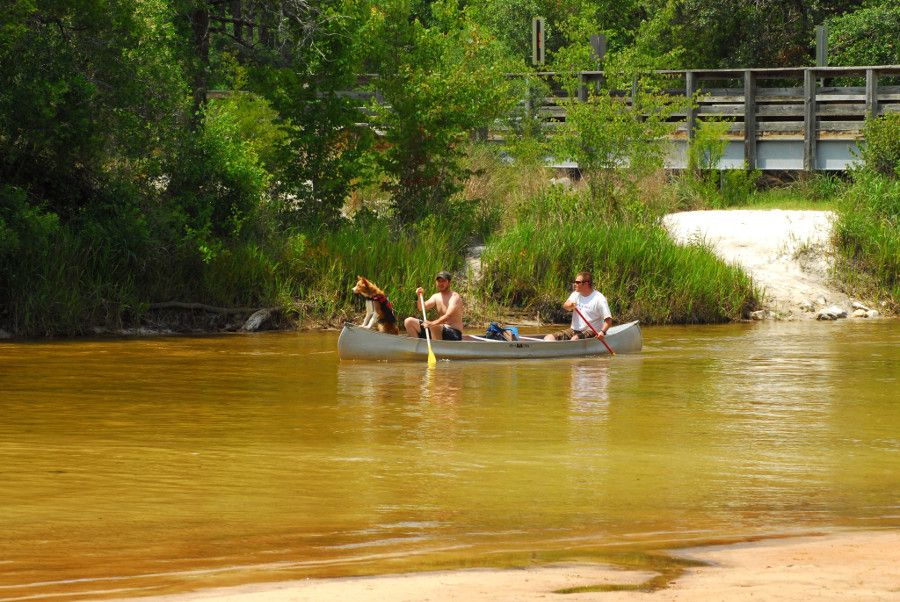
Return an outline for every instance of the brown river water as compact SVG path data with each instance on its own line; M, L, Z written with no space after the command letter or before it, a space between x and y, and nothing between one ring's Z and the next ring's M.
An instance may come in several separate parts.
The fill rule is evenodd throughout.
M145 595L259 581L476 566L505 566L564 559L638 559L648 552L698 544L848 528L900 528L900 320L807 322L645 328L642 354L554 361L442 361L431 371L422 363L339 362L336 354L337 332L285 333L178 338L0 343L0 600L72 600Z

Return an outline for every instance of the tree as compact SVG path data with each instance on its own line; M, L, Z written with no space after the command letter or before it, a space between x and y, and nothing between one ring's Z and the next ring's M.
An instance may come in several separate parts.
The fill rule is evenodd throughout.
M586 101L571 100L566 103L566 120L557 139L558 156L575 160L588 184L592 202L603 205L614 217L627 218L640 204L641 196L638 186L643 178L662 168L666 151L665 136L674 129L674 125L666 120L679 108L668 97L650 93L641 95L638 111L628 105L625 98L611 95L607 90L589 94Z
M193 79L193 94L195 111L199 111L206 100L210 77L215 78L211 65L216 53L226 52L236 56L246 65L266 65L308 70L328 61L329 55L334 49L330 42L341 37L343 27L336 22L350 19L351 13L358 13L368 3L339 0L312 2L308 0L278 0L274 2L259 0L173 0L185 29L183 33L189 40Z
M610 50L621 49L631 44L635 33L646 13L640 0L476 0L468 3L467 8L472 19L484 26L513 53L516 58L530 62L532 17L541 16L545 18L546 36L545 42L549 56L572 42L571 34L577 30L587 44L588 36L601 33L606 34Z
M432 3L431 25L427 26L413 14L411 2L396 0L375 7L367 38L380 41L375 53L378 78L373 83L385 102L373 104L373 125L383 133L386 147L378 159L389 179L387 187L392 193L397 216L402 222L412 222L432 212L440 211L459 183L462 145L474 130L487 126L510 109L517 99L512 90L516 84L505 75L515 69L503 47L481 27L471 21L453 0Z
M644 0L648 14L653 15L643 29L652 29L652 37L645 42L663 52L678 48L684 48L683 62L671 68L730 68L799 66L813 64L813 50L814 28L831 16L840 15L861 5L863 0L841 0L837 1L815 0L724 0L712 3L705 0Z
M232 92L250 92L266 101L277 113L276 126L287 137L278 139L276 146L267 150L274 202L279 205L281 217L291 226L312 227L337 219L357 161L370 136L354 125L364 120L355 101L338 93L354 88L366 54L366 40L357 34L368 18L369 0L279 0L271 3L258 0L175 0L186 65L190 65L193 103L193 127L200 130L211 88L223 88Z
M873 0L860 9L828 20L828 29L829 63L833 65L864 66L889 64L894 65L900 64L900 4L895 0Z
M86 3L69 0L42 2L16 0L0 18L0 180L27 190L31 198L46 202L51 209L69 216L94 198L111 179L146 180L159 174L163 149L171 142L187 92L178 61L173 57L174 32L168 20L168 8L162 0L119 0L114 2Z

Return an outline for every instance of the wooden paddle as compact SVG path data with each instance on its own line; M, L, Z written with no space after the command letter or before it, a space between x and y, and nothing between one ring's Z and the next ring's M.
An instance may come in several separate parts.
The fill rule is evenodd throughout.
M421 305L423 316L423 323L422 327L425 331L425 335L428 349L428 357L427 361L429 368L436 366L436 358L432 350L430 335L430 329L423 324L427 321L427 317L425 309L423 296L420 293L419 298Z
M575 305L574 310L591 329L597 336L599 333L580 311ZM598 337L603 344L612 356L616 356L614 352L606 342L604 339Z

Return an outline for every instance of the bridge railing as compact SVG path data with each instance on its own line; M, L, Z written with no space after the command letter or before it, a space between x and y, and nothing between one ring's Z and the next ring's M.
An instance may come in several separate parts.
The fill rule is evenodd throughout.
M875 66L662 70L652 72L666 83L664 92L676 97L696 99L687 111L674 114L673 150L666 164L672 168L685 168L687 146L694 137L698 124L704 120L726 121L730 124L726 136L729 142L720 167L771 170L843 170L856 162L866 117L900 112L900 65ZM510 77L537 77L547 82L552 91L535 110L546 129L553 129L566 120L566 95L559 83L562 73L540 72L535 74L510 74ZM343 93L364 103L373 100L383 102L377 88L377 75L366 75L360 81L360 89ZM592 87L605 86L606 74L602 71L586 71L575 74L579 82L577 98L584 101ZM628 89L609 90L620 97L631 107L638 91L636 82ZM495 140L502 140L506 132L500 126L484 134Z
M866 117L900 112L900 86L892 85L900 74L900 65L888 66L818 67L691 70L660 70L653 73L665 82L665 93L682 98L691 97L697 99L686 112L677 113L671 118L677 122L672 138L679 148L669 160L670 167L684 167L684 148L694 137L698 123L705 120L726 121L730 123L727 135L729 143L722 167L745 167L750 169L841 170L854 162ZM551 128L565 120L566 97L558 85L553 85L560 75L551 71L536 74L548 82L556 92L548 96L537 110L545 124ZM605 76L602 71L579 72L578 98L584 100L592 87L604 85ZM630 90L611 90L631 106L638 91L636 82Z

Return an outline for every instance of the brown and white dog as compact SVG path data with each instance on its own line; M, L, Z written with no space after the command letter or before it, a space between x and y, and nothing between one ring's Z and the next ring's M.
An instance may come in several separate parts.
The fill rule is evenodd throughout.
M369 329L373 329L392 334L399 334L397 319L392 306L384 293L379 287L362 276L358 276L357 284L353 287L352 292L360 295L366 299L366 314L362 326Z

